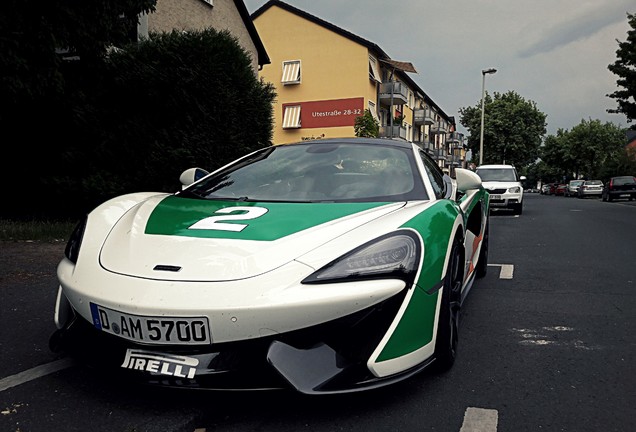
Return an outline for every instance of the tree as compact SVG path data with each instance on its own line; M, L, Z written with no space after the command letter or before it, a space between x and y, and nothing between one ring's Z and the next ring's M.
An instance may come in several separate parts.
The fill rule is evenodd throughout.
M556 135L550 135L546 138L540 154L541 159L549 167L551 173L559 172L558 178L577 178L582 177L590 179L602 179L608 171L610 166L618 166L626 160L626 153L625 149L626 139L625 130L610 122L603 123L599 120L583 120L571 130L558 130Z
M355 136L360 137L378 137L380 127L379 123L373 116L369 109L365 109L364 114L355 118L354 128Z
M487 92L484 99L484 148L483 163L506 163L513 164L520 168L531 164L536 161L541 143L546 131L546 115L538 110L535 102L526 100L513 90L503 94L495 92L493 99ZM481 100L476 106L459 108L460 122L469 131L468 140L468 146L474 157L479 154L481 123Z
M21 102L25 99L32 99L64 91L65 77L61 70L62 64L61 50L71 53L87 65L104 56L110 46L120 46L129 42L136 31L139 14L155 11L156 0L121 0L75 1L53 0L43 2L39 0L6 0L3 4L3 11L0 15L0 71L0 99L5 107L9 103Z
M618 105L617 109L607 109L607 113L623 113L627 118L627 122L630 123L636 119L636 14L627 14L629 24L631 28L627 33L627 40L624 42L617 41L619 47L616 52L617 59L615 63L609 65L608 69L613 73L619 77L616 82L618 87L623 88L607 95L607 96L616 100ZM636 124L631 128L636 130Z

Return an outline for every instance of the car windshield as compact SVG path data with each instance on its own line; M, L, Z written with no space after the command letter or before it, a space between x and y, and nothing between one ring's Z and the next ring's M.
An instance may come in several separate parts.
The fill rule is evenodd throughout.
M588 181L584 183L587 185L602 185L602 182L598 180L593 180L595 181Z
M613 179L613 184L616 185L628 185L636 183L636 179L633 177L618 177Z
M386 202L428 199L410 148L404 148L379 144L321 143L320 142L272 146L255 152L221 169L199 182L181 191L179 195L210 199L226 199L256 201L310 202L318 201L349 202Z
M572 181L571 180L570 185L574 186L578 186L582 184L583 183L582 179L581 181Z
M506 181L513 182L517 181L516 174L513 169L482 168L477 168L476 172L484 182L491 181Z

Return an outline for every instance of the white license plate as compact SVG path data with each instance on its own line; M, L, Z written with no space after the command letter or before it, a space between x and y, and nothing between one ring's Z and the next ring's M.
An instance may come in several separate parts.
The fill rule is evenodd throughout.
M93 324L97 329L116 336L140 343L173 345L208 344L212 341L207 317L187 317L143 316L124 313L92 303L90 304Z
M492 195L491 193L490 198L491 199L496 200L500 200L502 199L502 195Z
M631 195L629 194L621 194L620 196L621 198L628 197Z

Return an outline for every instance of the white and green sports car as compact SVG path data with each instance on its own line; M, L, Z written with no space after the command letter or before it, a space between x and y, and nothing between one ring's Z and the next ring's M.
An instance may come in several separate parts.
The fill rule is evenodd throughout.
M290 389L309 394L354 392L397 382L431 366L441 370L451 367L456 356L460 307L475 279L485 275L487 268L489 197L476 173L457 167L454 179L444 174L430 156L414 144L395 140L349 138L320 140L266 147L210 173L196 167L182 173L183 189L175 193L135 193L111 199L90 212L73 233L57 270L59 288L55 310L56 332L51 336L50 347L130 379L163 386L211 389Z

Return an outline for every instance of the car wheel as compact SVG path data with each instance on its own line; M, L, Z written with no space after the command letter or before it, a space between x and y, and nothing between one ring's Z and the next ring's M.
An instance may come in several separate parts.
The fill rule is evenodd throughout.
M604 194L601 195L601 200L604 202L608 201L607 200L607 196Z
M463 259L459 241L455 240L454 244L452 248L441 294L442 296L436 339L434 368L439 372L447 371L453 366L457 354L459 321L461 301L461 290L463 275L462 267L463 263Z
M488 263L488 257L489 235L489 220L487 220L481 247L475 271L476 278L481 278L485 277L487 273Z
M611 202L612 200L612 198L610 194L608 194L607 199L608 202Z

